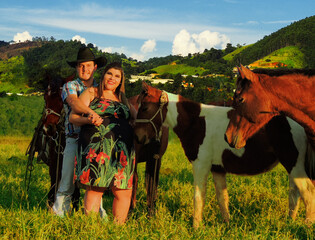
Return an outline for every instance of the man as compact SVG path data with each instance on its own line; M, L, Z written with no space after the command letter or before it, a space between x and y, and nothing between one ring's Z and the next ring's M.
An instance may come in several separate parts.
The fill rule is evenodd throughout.
M62 98L64 103L65 117L65 124L66 144L63 157L63 161L61 178L55 202L53 206L53 211L56 215L63 216L70 211L71 196L74 191L74 165L75 157L78 145L77 144L80 127L74 125L69 122L69 116L72 109L79 113L86 114L92 119L93 124L98 125L102 124L102 118L91 109L81 102L79 96L86 88L97 85L93 77L96 69L106 65L106 57L100 57L96 58L90 48L85 47L81 47L78 52L77 59L76 61L66 62L72 67L76 68L78 78L63 85ZM101 215L106 215L105 211L101 206L100 211Z

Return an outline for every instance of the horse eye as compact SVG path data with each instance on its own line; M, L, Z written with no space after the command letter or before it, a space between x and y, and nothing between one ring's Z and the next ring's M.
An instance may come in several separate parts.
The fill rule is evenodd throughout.
M243 103L245 99L242 97L241 97L238 99L239 103Z

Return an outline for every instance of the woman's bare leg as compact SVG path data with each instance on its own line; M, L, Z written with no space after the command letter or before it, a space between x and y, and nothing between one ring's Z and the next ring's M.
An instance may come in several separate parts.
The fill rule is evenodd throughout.
M132 189L119 189L113 186L112 191L114 195L113 207L113 211L114 221L118 224L123 224L126 220L130 206L131 203Z
M102 199L103 191L100 191L86 190L84 200L84 204L85 214L88 215L89 215L90 212L94 212L98 213L100 208L100 204Z

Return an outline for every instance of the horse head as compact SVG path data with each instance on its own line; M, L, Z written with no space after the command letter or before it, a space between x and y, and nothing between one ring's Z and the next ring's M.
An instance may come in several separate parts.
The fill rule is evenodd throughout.
M227 127L224 137L225 137L225 141L232 147L238 149L245 147L247 140L250 138L262 128L269 120L266 122L262 122L256 123L248 121L245 117L241 116L235 109L233 109L228 112L228 117L230 121Z
M63 128L63 119L62 115L63 109L63 102L61 96L62 88L64 83L73 79L74 75L69 76L71 77L66 78L62 78L58 76L53 77L49 76L48 77L48 86L44 94L45 106L43 116L43 125L44 133L49 136L53 137L57 134L58 130L58 126L62 126Z
M236 84L236 89L234 94L233 103L234 111L229 114L230 121L226 131L226 140L230 146L240 148L245 146L247 139L254 135L257 131L275 116L281 114L272 107L272 99L261 85L260 79L262 75L257 74L242 66L238 68L239 74Z
M148 144L151 139L155 138L155 140L160 141L162 133L162 126L166 116L168 99L167 95L164 91L154 88L143 82L142 85L142 91L138 98L139 107L135 127L134 129L137 142L143 144Z

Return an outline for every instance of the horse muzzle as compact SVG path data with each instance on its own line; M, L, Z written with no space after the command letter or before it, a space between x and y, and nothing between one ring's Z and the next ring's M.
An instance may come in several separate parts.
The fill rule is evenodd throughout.
M56 126L54 125L49 124L46 126L45 124L43 127L44 133L48 136L52 137L56 136L57 132Z

